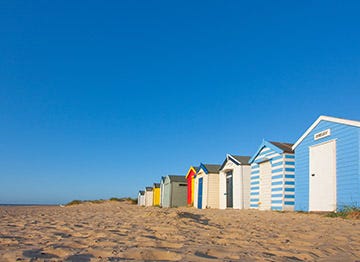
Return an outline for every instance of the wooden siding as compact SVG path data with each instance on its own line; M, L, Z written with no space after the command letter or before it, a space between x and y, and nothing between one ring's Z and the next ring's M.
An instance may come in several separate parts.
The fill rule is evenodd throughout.
M250 207L250 182L251 166L247 165L243 165L245 166L242 166L242 174L240 178L239 178L242 182L243 186L242 187L243 192L240 192L240 202L239 207L245 209L249 209Z
M164 193L165 195L164 190L164 183L163 179L161 179L160 184L160 206L163 206L164 202Z
M210 173L206 175L208 177L207 188L207 208L219 208L219 174L217 173Z
M138 205L141 206L145 206L145 196L140 194L138 194Z
M194 207L198 208L198 180L199 178L196 174L194 177Z
M186 177L187 183L187 205L189 206L193 206L194 202L194 176L196 173L193 168L194 167L191 167Z
M186 206L187 204L187 184L183 182L172 182L171 185L171 191L172 189L171 196L171 202L170 206L173 207L177 207Z
M228 159L222 170L219 173L219 208L224 210L227 206L226 199L227 199L226 192L226 172L231 171L233 172L233 209L248 209L250 206L250 179L251 167L248 165L237 165Z
M205 209L207 205L207 184L208 178L204 171L201 169L197 174L195 180L194 189L194 203L195 207L199 208L197 205L198 201L198 196L199 192L198 191L198 184L199 178L203 178L203 183L202 202L202 207L200 207L200 209Z
M296 163L296 175L295 206L295 210L308 211L309 209L309 147L318 144L331 140L336 139L336 176L337 192L336 196L337 200L337 209L347 205L359 205L360 201L360 128L352 126L322 120L302 141L295 149ZM331 131L331 135L318 140L314 141L314 134L318 133L329 128Z
M279 153L268 147L264 146L251 164L250 193L250 208L258 209L260 200L259 197L261 183L260 182L261 177L260 168L256 161L266 158L271 164L271 210L293 210L294 208L295 166L295 161L294 154L290 153Z
M162 206L165 207L170 207L171 205L171 185L169 177L167 177L165 178L164 187L163 204Z
M160 192L160 188L155 188L154 186L153 191L153 206L159 206L160 204L160 199L161 201L160 196L161 198Z
M145 206L152 206L153 202L153 191L145 191Z

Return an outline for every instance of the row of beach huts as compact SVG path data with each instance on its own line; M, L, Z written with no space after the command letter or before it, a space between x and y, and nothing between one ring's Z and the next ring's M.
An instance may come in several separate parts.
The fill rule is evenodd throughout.
M159 183L154 183L152 187L147 187L138 193L138 206L157 206L168 207L193 206L200 209L209 208L216 208L223 209L228 208L291 211L335 211L346 206L360 206L360 122L351 120L325 116L320 116L295 143L274 142L263 140L258 149L252 156L243 156L227 154L222 164L201 164L197 166L191 166L185 176L171 175L161 177Z

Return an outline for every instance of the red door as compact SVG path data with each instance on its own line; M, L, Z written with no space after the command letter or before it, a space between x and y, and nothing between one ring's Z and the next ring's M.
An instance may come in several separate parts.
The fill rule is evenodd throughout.
M195 171L191 168L188 173L186 179L187 177L187 202L188 206L192 206L193 204L193 180L195 173Z
M192 180L193 174L189 173L191 174L188 174L187 179L187 204L190 205L192 204Z

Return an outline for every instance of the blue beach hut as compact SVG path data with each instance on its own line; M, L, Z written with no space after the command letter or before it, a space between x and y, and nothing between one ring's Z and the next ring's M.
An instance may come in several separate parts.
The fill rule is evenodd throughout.
M263 140L259 148L249 161L251 165L250 190L250 208L262 210L293 210L294 206L295 168L295 162L294 153L292 149L293 144L280 142L271 142Z
M335 211L345 206L359 206L360 202L360 122L327 116L320 116L306 131L297 141L292 148L295 152L296 164L295 210L308 211Z

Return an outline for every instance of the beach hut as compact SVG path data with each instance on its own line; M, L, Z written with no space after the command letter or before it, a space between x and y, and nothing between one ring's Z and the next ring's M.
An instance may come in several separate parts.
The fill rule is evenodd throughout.
M152 206L153 204L153 188L151 187L146 187L145 190L145 206Z
M220 168L219 173L219 208L222 209L228 208L241 209L248 209L250 206L250 180L251 168L249 163L250 157L248 156L239 156L227 154L226 158Z
M198 170L198 167L191 166L188 171L185 177L187 182L187 205L189 206L193 206L194 200L194 177L196 174Z
M161 197L160 190L160 183L154 183L153 188L153 206L159 206L160 204Z
M262 210L294 210L295 173L295 164L294 153L292 149L293 144L278 142L270 142L263 140L259 148L249 161L251 165L250 202L250 208Z
M292 148L295 150L296 168L295 205L295 210L308 211L335 211L346 206L359 206L360 198L360 121L356 121L326 116L320 116L306 131L296 142Z
M165 177L164 184L164 190L163 207L175 207L186 206L187 204L187 185L186 181L185 176L171 175L169 175Z
M145 191L140 190L138 194L138 205L141 206L145 206Z
M160 182L160 206L163 206L164 194L164 186L165 178L166 177L162 176Z
M219 208L219 173L220 165L208 164L204 164L200 163L199 170L195 177L194 190L195 188L194 198L194 202L197 208L201 209L208 208Z

